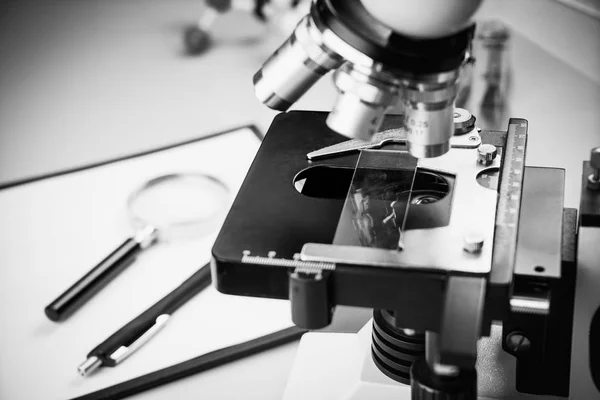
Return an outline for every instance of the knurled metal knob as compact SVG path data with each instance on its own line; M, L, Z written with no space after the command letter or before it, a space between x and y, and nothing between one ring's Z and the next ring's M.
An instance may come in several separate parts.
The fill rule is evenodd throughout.
M423 358L414 362L411 371L411 400L477 400L477 377L475 369L467 370L461 370L458 376L452 377L445 377L437 375L427 364Z
M497 155L497 150L496 146L489 144L481 144L478 149L478 162L483 165L487 166L492 164Z
M590 160L590 164L592 168L592 174L588 176L588 188L592 190L600 190L600 147L596 147L591 150Z
M454 127L454 135L461 135L469 132L474 129L476 119L468 110L460 108L455 108L453 117Z

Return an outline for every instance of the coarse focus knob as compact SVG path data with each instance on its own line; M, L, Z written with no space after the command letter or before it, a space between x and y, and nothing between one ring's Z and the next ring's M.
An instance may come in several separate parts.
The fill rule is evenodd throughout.
M590 160L590 164L592 168L592 174L588 176L588 188L592 190L600 190L600 147L596 147L591 150Z
M497 155L497 150L496 146L489 144L482 144L478 149L478 162L483 165L487 166L492 164L493 161Z
M471 131L475 127L475 123L476 119L468 110L461 108L455 108L453 117L454 129L454 135L461 135Z
M414 362L411 369L411 400L477 400L477 375L475 369L465 370L461 370L457 376L442 376L438 375L432 370L423 358Z

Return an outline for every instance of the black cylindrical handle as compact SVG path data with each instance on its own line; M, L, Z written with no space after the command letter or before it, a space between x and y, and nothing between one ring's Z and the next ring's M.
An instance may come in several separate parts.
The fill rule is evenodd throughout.
M115 250L50 304L45 309L45 313L50 320L55 321L62 321L66 319L103 288L121 272L134 261L136 255L142 248L139 242L133 238L129 238Z

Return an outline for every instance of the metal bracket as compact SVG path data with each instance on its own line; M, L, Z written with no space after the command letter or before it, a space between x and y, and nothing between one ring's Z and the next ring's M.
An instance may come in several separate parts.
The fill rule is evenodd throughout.
M273 251L268 252L268 257L256 256L252 256L250 250L243 250L242 263L270 266L292 268L299 268L325 270L335 270L335 263L304 261L300 260L300 254L295 254L293 260L282 258L275 258L277 252Z
M381 147L386 144L405 144L407 140L407 132L402 128L393 128L376 133L370 141L356 139L352 139L313 151L307 154L308 160L313 160L342 155L351 152L370 149L376 149ZM477 148L481 143L481 138L479 134L479 128L474 128L469 132L451 137L449 145L453 148Z
M444 305L439 341L440 363L450 365L454 365L464 368L474 368L477 357L477 342L481 334L487 279L459 276L452 276L448 281Z
M289 277L289 298L291 303L292 321L299 327L307 329L319 329L331 324L334 306L330 298L330 277L335 268L335 263L302 261L299 254L295 254L293 260L281 258L275 258L275 251L268 251L268 257L252 256L250 250L243 250L242 263L289 268L295 268Z

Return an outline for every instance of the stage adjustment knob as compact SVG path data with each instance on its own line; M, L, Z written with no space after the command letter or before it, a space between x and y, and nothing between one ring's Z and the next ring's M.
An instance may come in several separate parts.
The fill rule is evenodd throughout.
M593 173L588 176L588 188L592 190L600 190L600 147L596 147L591 150L590 163Z
M437 374L432 370L423 358L414 362L411 371L411 400L477 400L477 378L475 369L465 370L461 370L457 376L441 376Z
M488 144L481 144L478 149L478 162L483 165L487 166L492 164L497 155L497 149L494 145Z
M476 119L468 110L460 108L455 108L453 117L454 127L454 135L461 135L469 132L474 129Z

